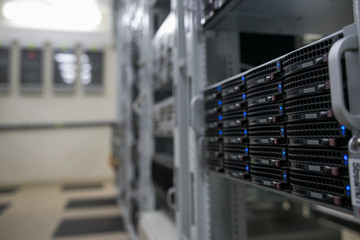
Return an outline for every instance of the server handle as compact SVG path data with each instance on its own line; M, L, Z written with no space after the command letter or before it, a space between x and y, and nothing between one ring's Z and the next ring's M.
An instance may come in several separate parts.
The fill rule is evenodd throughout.
M173 210L176 210L175 201L175 197L176 191L175 187L170 187L166 193L166 201L169 208Z
M200 135L200 136L204 134L204 128L202 127L203 123L202 124L201 119L203 119L203 96L201 94L194 96L191 100L190 107L191 105L191 113L190 124L193 128L196 134Z
M334 114L338 121L346 127L352 130L360 130L360 114L356 115L348 111L345 102L342 66L341 62L343 54L347 51L353 51L358 49L357 35L352 35L343 38L339 40L334 44L330 50L329 55L329 73L330 81L331 101Z

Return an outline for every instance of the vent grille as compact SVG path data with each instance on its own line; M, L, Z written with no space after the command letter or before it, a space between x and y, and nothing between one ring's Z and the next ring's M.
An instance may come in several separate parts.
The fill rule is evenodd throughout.
M241 114L236 114L229 116L224 116L222 121L222 125L224 129L224 130L229 129L237 129L242 127L247 124L246 118L246 114L244 114L244 112L239 113Z
M285 136L285 129L284 125L273 125L269 126L257 126L249 127L248 131L249 137L250 138L284 138Z
M248 90L247 96L248 100L248 106L252 106L257 104L261 104L269 102L272 102L281 99L283 86L282 88L282 82L280 81L281 82L277 82L257 87Z
M243 106L245 106L246 102L246 94L244 93L241 93L231 96L224 97L222 100L222 104L224 105L228 103L238 102L239 103Z
M275 168L268 167L255 165L251 164L251 175L258 178L269 181L286 182L287 182L287 170Z
M244 115L245 110L244 109L244 104L245 103L236 101L231 103L223 104L222 109L223 115L226 116L230 115L231 114L239 114L244 116L247 114L245 113Z
M214 100L210 101L205 102L205 109L208 109L216 107L220 107L220 111L221 110L221 106L219 106L218 101Z
M210 136L205 138L206 140L206 144L213 143L217 143L222 142L222 137L216 136Z
M335 122L331 121L333 122L322 122L312 123L292 124L287 126L287 134L288 138L345 138L346 136L346 131L342 132L342 126L337 122Z
M296 71L304 69L327 61L327 57L325 57L328 53L331 47L338 39L342 38L342 34L336 34L336 35L324 39L316 43L307 46L293 52L284 57L282 62L284 70L286 75Z
M319 176L307 174L297 173L290 171L290 180L291 186L312 192L318 192L330 194L338 196L347 197L346 188L349 184L347 181L339 179Z
M250 146L249 148L251 158L264 158L268 159L269 158L273 159L280 160L286 159L286 149L281 147L277 147L261 146Z
M223 169L223 164L222 160L218 159L217 160L215 159L207 159L206 162L209 169L217 171L222 171Z
M331 101L330 94L326 94L326 95L315 96L311 97L303 98L291 101L286 102L285 106L286 108L286 113L289 114L302 113L306 112L325 111L331 109Z
M232 160L224 160L224 165L225 169L229 169L236 170L241 172L248 173L249 171L249 166L248 164L240 163L241 162L234 160L236 161Z
M249 72L246 76L247 81L249 81L251 79L260 78L264 77L269 76L278 72L281 71L281 65L280 61L275 61L255 69Z
M250 146L250 157L251 163L263 165L267 165L277 167L288 167L288 163L286 159L286 148L279 147L259 146Z
M220 153L221 155L222 149L222 144L210 143L208 143L206 147L206 150L210 151L211 154L215 156L219 156Z
M244 91L246 87L244 80L240 79L241 80L233 80L231 81L232 82L226 83L222 86L221 95L223 98L226 97L233 96L238 94Z
M286 94L287 98L294 97L306 94L310 94L315 93L321 91L329 91L329 79L328 66L317 69L296 75L285 79L284 82L284 90Z
M221 112L221 108L215 105L214 105L211 107L206 108L205 113L205 114L210 116L216 114L217 114Z
M222 124L218 121L214 122L210 122L206 123L206 130L209 131L217 130L221 125Z
M224 148L224 160L234 160L243 162L248 160L248 156L247 158L248 152L248 148L240 147L234 147L232 148L227 146L225 147Z
M207 116L206 114L205 121L207 123L211 123L218 122L220 120L219 117L221 115L217 114L208 114Z
M225 155L228 154L232 154L232 153L236 154L240 154L244 156L246 156L248 155L248 151L249 151L247 146L242 145L240 146L229 144L224 144L224 147ZM225 157L226 159L226 156Z
M204 98L205 102L214 101L215 101L221 97L221 87L219 86L220 87L210 89L205 91L204 94Z
M250 125L260 124L273 123L278 123L284 121L283 116L284 115L283 104L274 104L272 105L264 105L256 107L249 108L247 112L247 116L249 124Z
M290 162L306 164L313 165L321 165L341 167L347 167L348 155L347 151L344 149L338 149L334 150L330 149L322 149L316 148L318 149L300 148L288 148L288 158Z
M224 138L229 137L235 136L237 137L246 138L248 135L248 130L245 128L240 128L236 130L225 130L224 128L223 134Z

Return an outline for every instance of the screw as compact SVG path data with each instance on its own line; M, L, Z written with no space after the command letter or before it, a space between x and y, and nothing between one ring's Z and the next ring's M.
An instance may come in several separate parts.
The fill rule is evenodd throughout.
M360 152L360 138L358 137L353 137L350 141L350 149L351 151L356 153Z

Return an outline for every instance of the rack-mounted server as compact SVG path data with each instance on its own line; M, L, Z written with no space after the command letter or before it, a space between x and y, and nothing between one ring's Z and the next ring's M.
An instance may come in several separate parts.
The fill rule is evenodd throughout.
M206 131L205 129L206 139L206 151L205 156L206 162L210 169L217 171L223 171L223 143L222 114L222 106L221 87L219 86L205 92L205 115L206 113L205 121Z
M350 200L350 188L348 176L348 154L347 145L352 133L338 122L332 110L329 77L328 54L332 45L344 36L343 30L331 35L262 65L211 86L205 92L205 110L210 110L210 106L214 107L214 115L207 114L205 120L208 125L211 119L217 124L213 132L207 127L207 152L210 148L209 136L215 137L221 149L216 156L218 161L223 164L225 174L242 179L247 179L255 183L309 198L344 207L351 207Z
M155 187L156 199L156 204L157 208L164 208L173 212L172 206L169 205L167 197L168 192L171 191L174 185L173 181L174 177L174 142L175 114L175 100L173 88L174 76L174 57L175 35L175 29L166 29L166 32L160 29L165 25L162 25L153 39L152 44L154 54L152 63L153 67L152 77L153 81L152 85L153 89L153 101L154 105L153 110L153 124L154 154L152 158L152 179ZM169 15L165 21L171 21L171 15Z
M250 164L248 156L249 151L247 146L248 142L247 115L246 87L245 78L242 77L221 85L222 107L222 116L223 138L223 145L224 153L223 157L225 173L237 178L246 180L249 179L250 173Z
M227 3L231 0L202 0L201 3L201 23L204 24L206 23L222 9L226 3Z

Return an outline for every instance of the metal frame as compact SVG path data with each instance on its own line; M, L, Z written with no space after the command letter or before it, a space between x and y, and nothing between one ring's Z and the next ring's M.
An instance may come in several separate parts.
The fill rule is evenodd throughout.
M175 51L174 70L175 74L174 78L175 98L175 128L174 132L175 152L175 169L174 173L176 193L176 220L179 239L190 239L190 226L191 218L189 205L191 206L190 186L189 161L188 131L189 121L188 122L190 97L188 91L189 87L189 82L186 73L187 69L186 60L186 45L184 19L184 2L181 0L172 0L172 10L175 16Z

